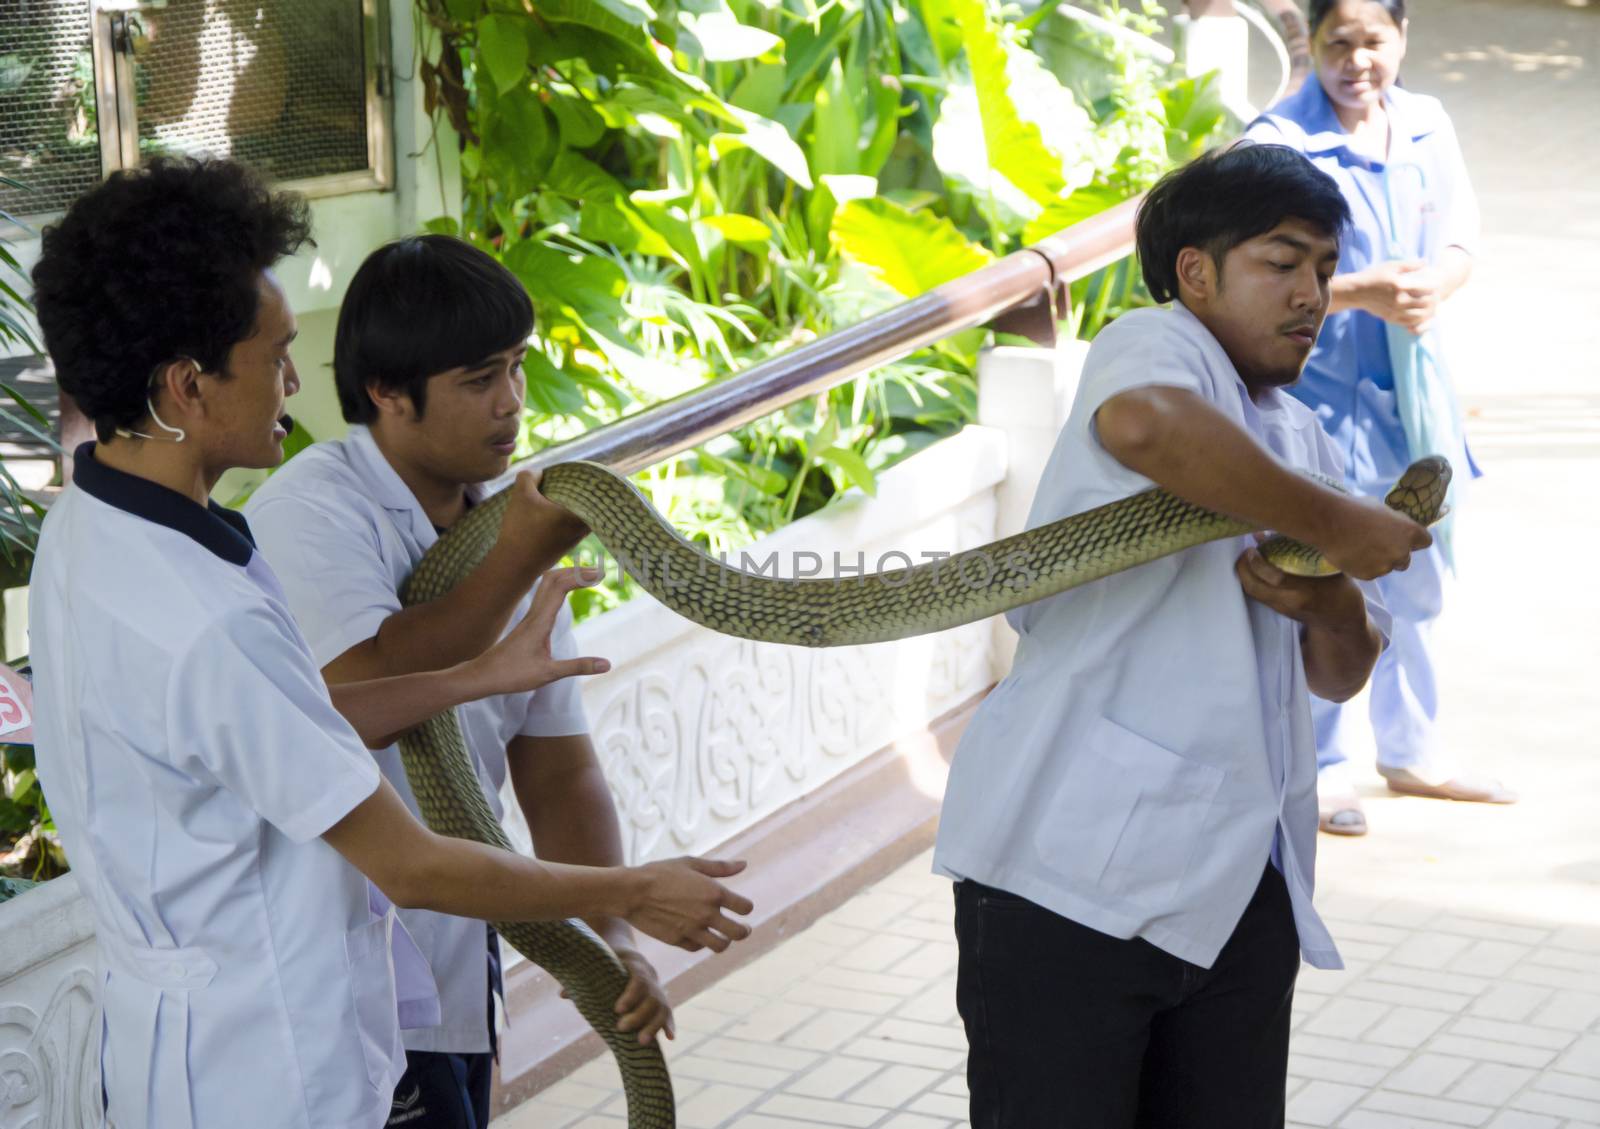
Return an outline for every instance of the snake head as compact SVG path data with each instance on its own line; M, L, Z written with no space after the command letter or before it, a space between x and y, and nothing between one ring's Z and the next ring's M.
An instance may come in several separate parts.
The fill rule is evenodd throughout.
M1386 504L1426 526L1432 525L1443 517L1446 511L1445 500L1453 473L1450 463L1443 456L1432 455L1416 460L1404 473L1385 497Z

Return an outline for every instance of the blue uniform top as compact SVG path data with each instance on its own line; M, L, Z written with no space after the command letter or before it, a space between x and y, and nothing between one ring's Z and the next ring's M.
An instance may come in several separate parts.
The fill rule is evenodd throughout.
M1475 254L1480 232L1479 212L1453 126L1437 99L1393 87L1384 95L1392 133L1386 160L1351 151L1350 140L1320 83L1312 78L1298 91L1262 114L1246 131L1247 139L1293 147L1335 180L1350 207L1353 224L1342 241L1339 273L1354 272L1396 257L1437 262L1445 247L1456 246ZM1363 486L1390 481L1411 461L1395 395L1395 371L1384 321L1364 311L1348 310L1328 316L1301 381L1289 391L1316 412L1343 455L1350 480Z

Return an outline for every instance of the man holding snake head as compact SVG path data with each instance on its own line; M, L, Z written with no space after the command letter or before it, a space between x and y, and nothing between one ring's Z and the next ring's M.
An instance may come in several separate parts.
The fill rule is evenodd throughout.
M1291 997L1299 961L1339 968L1335 945L1311 904L1318 801L1309 693L1346 700L1363 686L1384 644L1387 616L1367 580L1405 566L1431 537L1411 518L1320 484L1305 471L1338 480L1338 455L1312 413L1283 390L1298 378L1324 318L1348 210L1335 184L1289 148L1251 145L1209 155L1164 179L1148 194L1137 219L1137 245L1150 293L1171 308L1134 310L1100 332L1088 354L1073 408L1040 484L1028 523L1033 528L1157 485L1190 502L1308 542L1345 576L1293 578L1268 563L1247 538L1211 542L1010 612L1021 637L1012 671L980 706L954 758L933 865L955 881L959 1007L967 1029L973 1129L1279 1128L1283 1125Z

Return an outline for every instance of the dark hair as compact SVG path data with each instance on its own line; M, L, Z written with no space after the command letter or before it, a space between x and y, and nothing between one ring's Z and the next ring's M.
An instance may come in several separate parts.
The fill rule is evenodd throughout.
M1157 302L1170 302L1178 296L1177 256L1184 247L1198 247L1219 265L1231 249L1271 230L1288 218L1303 220L1337 239L1350 221L1350 210L1335 182L1300 153L1286 146L1245 143L1206 154L1163 177L1148 193L1139 208L1136 221L1136 242L1145 284Z
M1312 36L1340 0L1310 0L1308 18L1309 30ZM1405 0L1371 0L1383 8L1398 29L1406 18L1406 7Z
M351 282L340 309L335 337L334 372L342 413L349 423L371 423L377 412L367 390L370 384L408 394L420 418L425 409L428 377L475 362L525 341L533 330L534 312L525 288L509 270L486 253L457 238L440 234L403 238L379 248L362 263Z
M272 192L251 170L231 160L160 156L139 169L120 171L76 200L63 218L43 232L41 256L32 273L36 313L59 385L94 424L100 440L108 440L116 428L133 425L146 416L148 389L156 368L179 357L190 357L206 372L223 372L230 349L251 334L257 313L259 274L309 240L308 208L302 197Z

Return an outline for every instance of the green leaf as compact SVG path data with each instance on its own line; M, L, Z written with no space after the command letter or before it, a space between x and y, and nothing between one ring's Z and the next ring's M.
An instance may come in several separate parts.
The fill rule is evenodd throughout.
M838 467L852 484L859 487L870 496L876 496L876 481L873 473L861 456L852 449L836 446L830 446L817 453L818 461Z
M626 195L623 186L600 166L572 149L561 148L545 175L543 189L556 192L587 204L620 200Z
M635 209L620 201L603 201L586 205L581 211L579 233L582 238L595 242L609 244L624 252L671 258L674 254L672 247Z
M730 62L759 58L782 47L783 41L780 37L764 30L740 23L730 11L723 10L700 14L685 12L680 14L680 20L699 44L701 58L710 63Z
M517 89L499 98L488 112L488 119L483 131L482 151L488 172L499 184L506 199L515 200L537 191L542 185L555 153L557 143L551 128L551 119L537 95L527 89Z
M439 216L428 220L423 225L424 230L429 233L456 236L460 234L460 224L453 216Z
M571 148L586 148L598 142L604 135L607 127L605 121L586 99L580 96L559 96L551 97L548 107L559 124L561 139L564 145Z
M1023 240L1024 244L1034 244L1070 226L1099 214L1131 198L1128 193L1113 186L1096 185L1080 188L1052 202L1024 229Z
M1063 158L1046 144L1038 125L1023 118L1012 95L1008 64L1008 52L998 22L990 16L983 0L947 0L948 7L960 27L977 100L986 151L990 166L1030 199L1043 206L1067 188ZM1061 96L1070 104L1070 96L1063 90Z
M0 833L14 836L26 833L33 826L34 818L31 811L7 797L0 795Z
M772 469L753 463L717 457L702 448L695 452L702 469L707 473L719 475L725 478L734 478L747 483L763 493L772 497L782 497L788 488L788 478Z
M9 383L0 381L0 390L8 397L22 410L44 428L51 427L50 420L34 404L27 399L21 391Z
M813 247L820 256L825 255L829 245L829 233L834 215L838 206L851 200L870 198L876 194L878 182L875 177L856 175L823 175L806 203L806 219Z
M504 94L527 79L529 51L527 29L530 22L529 18L508 14L495 14L484 17L478 26L478 47L480 56L499 92Z
M781 124L736 107L729 107L737 121L743 126L743 133L720 133L712 138L711 146L714 157L719 158L732 151L746 147L755 152L797 184L806 189L812 188L813 184L804 153Z
M966 239L949 221L924 212L913 213L885 199L854 200L839 208L833 219L831 240L841 252L874 271L884 283L909 298L991 263L995 256L985 248Z
M1159 91L1160 101L1165 111L1167 126L1168 154L1174 162L1187 162L1202 153L1206 141L1226 119L1227 111L1222 99L1220 79L1216 71L1199 76L1181 79Z
M699 219L698 222L717 231L730 242L755 246L764 246L772 235L772 230L768 225L748 215L731 213Z
M572 415L582 412L587 406L583 390L561 369L551 362L545 354L536 349L530 349L524 359L523 366L527 390L527 404L543 415Z
M763 116L770 117L777 112L783 100L786 85L787 67L779 63L763 63L750 68L726 99L730 104Z
M693 269L701 262L699 248L692 225L676 202L677 194L670 190L659 192L638 191L632 194L630 198L633 207L649 228L668 244L671 256L686 268Z
M857 108L859 92L848 89L840 60L835 58L814 98L814 112L811 117L812 131L809 153L811 170L814 175L831 174L858 174L862 172L860 146L863 124Z
M918 0L923 26L941 66L946 66L959 55L962 45L962 30L956 20L950 0Z
M603 0L538 0L537 8L541 29L530 45L530 60L536 63L558 61L570 58L595 59L597 70L625 67L641 73L669 77L676 73L664 63L656 52L648 21L642 12L622 3L608 3Z
M609 258L559 249L530 238L516 244L503 256L505 264L523 283L535 300L549 306L569 306L577 311L597 313L609 317L615 317L627 281L620 268Z

